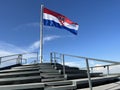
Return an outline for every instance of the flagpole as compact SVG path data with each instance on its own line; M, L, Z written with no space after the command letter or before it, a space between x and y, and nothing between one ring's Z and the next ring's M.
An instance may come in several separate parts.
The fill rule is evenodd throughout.
M43 61L43 9L44 5L41 5L41 11L40 24L40 63L44 62Z

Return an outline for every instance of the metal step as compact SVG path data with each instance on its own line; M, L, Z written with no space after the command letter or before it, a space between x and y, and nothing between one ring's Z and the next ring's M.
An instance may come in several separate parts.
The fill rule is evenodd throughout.
M40 69L39 71L42 73L58 73L59 75L59 71L54 69Z
M76 86L72 85L67 85L63 86L53 86L45 88L44 90L75 90L76 88Z
M49 72L51 73L40 73L41 76L45 76L48 75L46 76L50 75L48 76L55 75L62 75L59 73L53 73Z
M68 73L67 72L66 77L68 80L73 79L86 78L88 77L87 73ZM101 77L102 75L102 73L90 73L90 76L93 77Z
M52 65L54 63L39 63L39 65Z
M34 68L47 67L52 67L52 65L43 65L45 64L41 65L37 64L38 65L25 65L17 67L13 67L16 68Z
M85 78L89 77L87 75L87 73L73 74L75 73L71 74L66 74L66 77L68 80L73 79Z
M70 70L79 70L79 68L73 67L71 67L65 66L66 71L67 69ZM63 70L63 66L58 66L54 67L55 69L59 70Z
M73 74L78 74L83 73L83 74L88 72L86 70L82 70L72 69L66 69L65 72L66 74L75 73ZM61 70L62 75L63 74L63 70Z
M29 68L39 68L39 66L20 66L18 67L13 67L13 69L18 69Z
M38 67L41 69L55 69L51 66L40 66L42 67Z
M18 77L27 76L40 76L40 72L38 71L28 71L24 72L14 72L6 73L2 73L0 74L0 78L10 78L14 77L14 78Z
M103 73L99 72L101 73L90 73L90 76L93 77L99 77L103 75Z
M21 64L16 64L12 65L3 67L0 67L0 70L12 69L10 68L21 66Z
M52 78L56 78L54 77L59 78L64 78L64 76L62 75L57 74L59 75L40 75L43 79Z
M46 79L43 79L40 81L45 82L50 82L57 81L66 80L63 78L50 78Z
M27 77L20 77L12 78L8 78L0 79L0 85L8 85L19 84L30 83L41 82L41 77L39 76L31 76Z
M13 68L10 70L23 70L32 69L30 70L34 69L38 69L43 70L50 69L48 70L52 69L50 70L56 70L54 68L50 67L29 67L25 68Z
M12 69L4 70L0 71L0 75L2 73L7 73L14 72L18 72L31 71L39 71L39 69L37 68L28 68L26 69Z
M41 90L44 90L45 85L43 84L45 83L27 83L29 84L24 84L10 85L4 85L0 86L0 90L39 90L37 89Z
M57 86L68 85L72 85L74 83L72 81L64 80L63 81L59 81L51 82L45 82L45 85L48 86Z

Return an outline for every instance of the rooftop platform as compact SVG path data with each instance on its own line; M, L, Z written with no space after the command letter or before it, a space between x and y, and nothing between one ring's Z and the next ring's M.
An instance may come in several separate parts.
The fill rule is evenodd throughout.
M22 54L17 54L18 58L15 59L16 61L16 64L15 64L1 68L0 69L0 90L100 90L98 89L105 90L111 90L120 89L120 74L114 75L116 74L111 75L108 71L108 74L106 75L101 72L90 72L88 60L92 58L81 57L77 57L80 58L84 58L86 61L87 65L87 69L82 69L75 66L73 66L65 65L64 57L63 59L59 58L64 63L59 63L55 61L54 57L51 57L54 59L49 62L45 63L40 63L36 62L31 64L23 64L22 58ZM97 59L97 61L111 62L111 61L101 60ZM94 89L89 89L91 83L93 88ZM5 57L1 57L1 58L12 57L10 56L6 56ZM117 62L113 62L111 63L116 63L113 65L116 65ZM8 60L7 60L3 62L5 62L10 61ZM109 71L109 66L107 65L108 68L107 68ZM10 60L14 60L14 59L10 59ZM12 56L14 56L13 54ZM96 60L95 58L94 60Z

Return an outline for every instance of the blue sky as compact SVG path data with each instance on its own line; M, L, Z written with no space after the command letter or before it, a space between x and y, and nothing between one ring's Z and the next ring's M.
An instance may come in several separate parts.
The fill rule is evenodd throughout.
M48 27L44 26L44 59L49 59L49 53L52 51L71 54L76 55L91 57L104 59L108 59L112 60L119 61L120 57L120 4L120 0L69 0L69 2L66 0L0 0L0 54L1 56L10 54L28 52L39 51L39 38L40 32L39 28L40 18L40 5L44 3L44 6L52 10L60 13L66 16L72 20L72 21L76 22L80 25L79 29L78 34L77 36L67 31L52 27Z

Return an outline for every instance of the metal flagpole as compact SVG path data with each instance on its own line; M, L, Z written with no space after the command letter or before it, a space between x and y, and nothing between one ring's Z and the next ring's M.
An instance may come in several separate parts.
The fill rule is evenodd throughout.
M43 61L43 9L44 5L41 5L41 11L40 24L40 63L44 62Z

